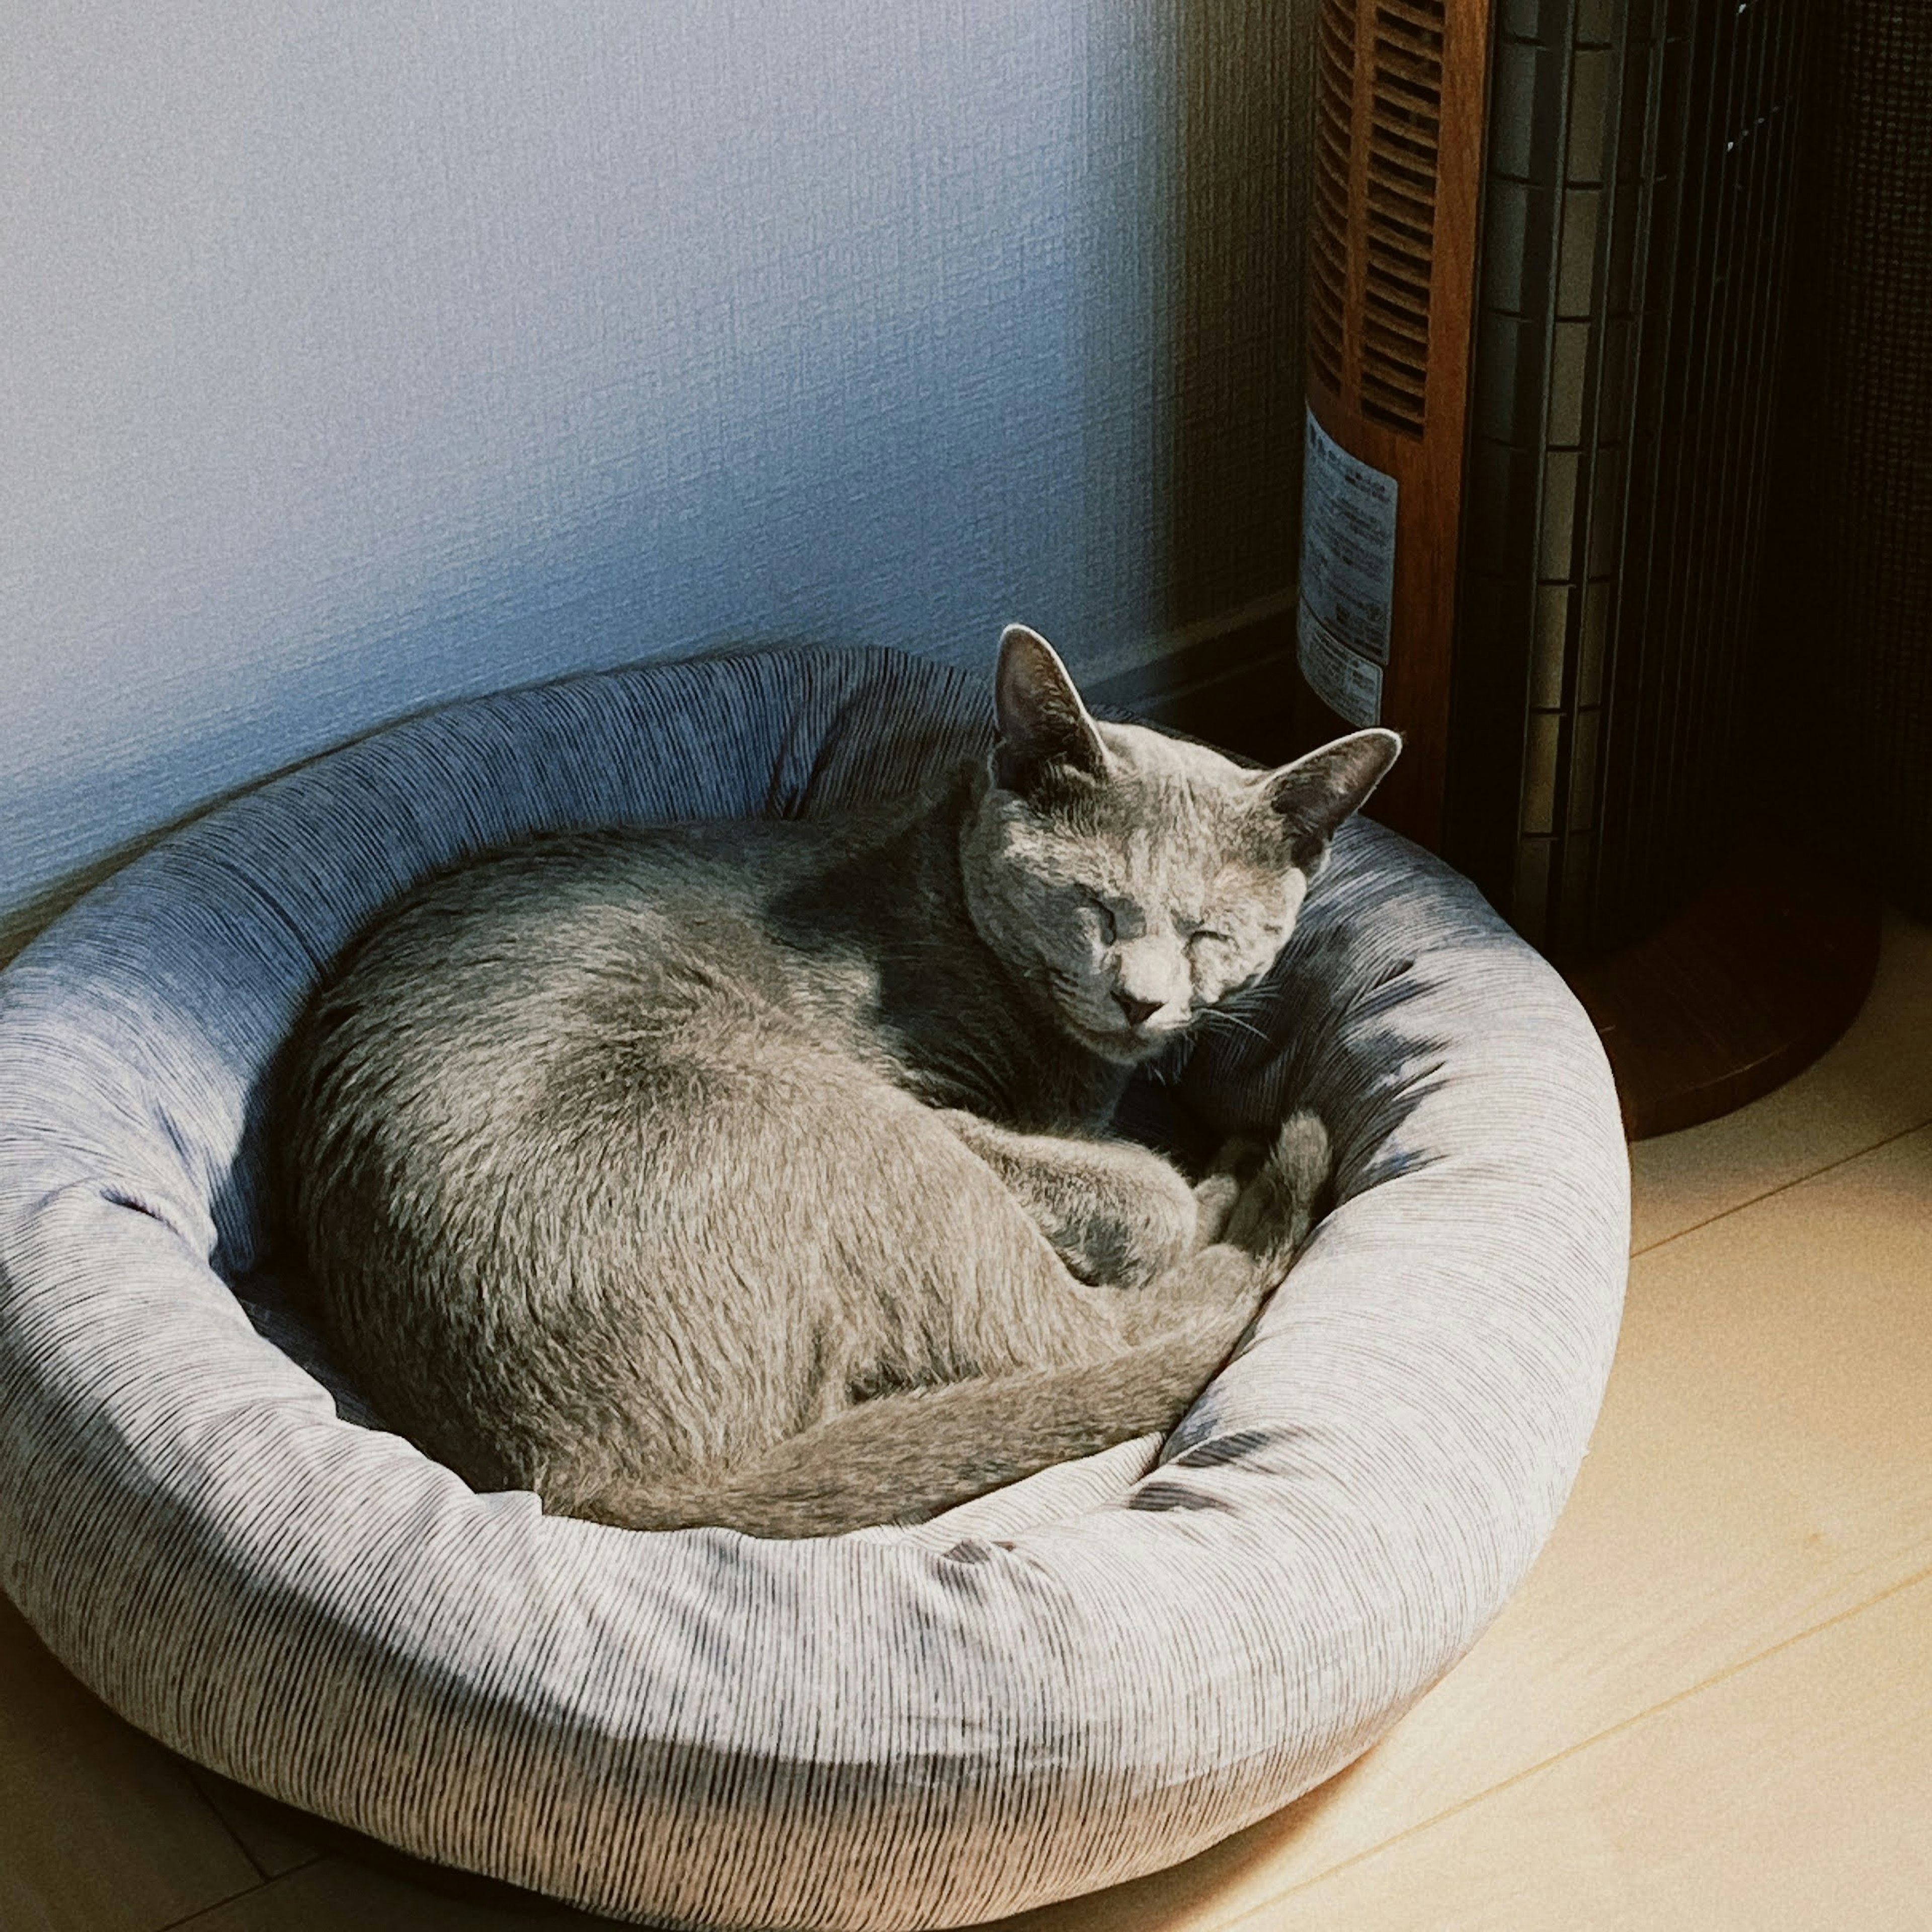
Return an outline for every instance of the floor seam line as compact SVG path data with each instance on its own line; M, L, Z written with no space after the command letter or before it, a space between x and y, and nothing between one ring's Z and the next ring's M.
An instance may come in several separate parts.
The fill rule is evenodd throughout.
M1277 1904L1489 1799L1526 1780L1763 1663L1796 1646L1850 1620L1911 1588L1932 1581L1932 1566L1927 1567L1850 1606L1609 1726L1395 1833L1272 1894L1230 1918L1212 1922L1202 1932L1228 1932Z
M1808 1184L1932 1126L1931 1115L1814 1170L1796 1177L1630 1252L1633 1262L1675 1241L1714 1226L1721 1220Z
M237 1901L272 1887L277 1881L265 1877L249 1886L212 1900L183 1916L154 1928L154 1932L184 1932L184 1928L190 1928L206 1915L221 1910Z
M257 1876L258 1882L266 1883L271 1876L244 1840L228 1816L216 1802L190 1761L182 1760L187 1766L187 1777L211 1814L214 1816Z

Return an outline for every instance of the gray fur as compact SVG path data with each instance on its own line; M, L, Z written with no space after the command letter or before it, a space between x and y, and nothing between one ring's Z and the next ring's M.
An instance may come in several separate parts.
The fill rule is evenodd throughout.
M694 824L544 838L428 882L380 918L311 1007L292 1054L286 1156L292 1214L336 1345L387 1419L479 1487L532 1486L549 1510L645 1528L721 1522L759 1534L808 1535L922 1516L1048 1464L1173 1424L1232 1350L1305 1234L1328 1160L1320 1124L1297 1116L1270 1148L1232 1150L1199 1183L1106 1130L1130 1073L1273 964L1335 830L1394 760L1394 734L1364 732L1274 773L1246 772L1204 748L1091 718L1045 641L1016 627L1002 640L995 754L920 796L823 820Z

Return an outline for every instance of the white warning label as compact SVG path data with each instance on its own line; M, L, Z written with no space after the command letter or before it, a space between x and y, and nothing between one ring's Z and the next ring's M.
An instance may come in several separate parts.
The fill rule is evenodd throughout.
M1360 728L1380 722L1383 671L1379 664L1344 645L1314 614L1304 598L1299 609L1298 659L1304 678L1322 702L1345 721Z
M1391 608L1394 580L1397 479L1353 456L1324 430L1310 410L1306 416L1298 659L1312 690L1336 714L1358 728L1380 722L1383 669L1389 662Z
M1390 622L1394 578L1398 485L1395 478L1356 458L1328 435L1310 410L1307 414L1300 588L1302 603L1338 642L1386 667L1389 659Z

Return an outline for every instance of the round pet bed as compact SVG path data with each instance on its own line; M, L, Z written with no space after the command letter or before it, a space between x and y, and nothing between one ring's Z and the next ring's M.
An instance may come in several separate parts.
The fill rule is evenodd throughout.
M536 826L796 812L890 790L988 739L988 681L885 652L796 652L645 667L465 703L358 742L209 815L101 886L0 975L0 1582L61 1659L120 1713L195 1761L413 1853L620 1917L676 1926L904 1928L958 1925L1108 1884L1180 1859L1283 1804L1361 1752L1470 1646L1526 1571L1565 1498L1597 1411L1618 1322L1628 1234L1627 1172L1614 1094L1593 1031L1557 976L1441 865L1372 824L1348 827L1275 976L1268 1023L1215 1037L1190 1063L1180 1102L1216 1130L1315 1106L1336 1141L1338 1202L1245 1346L1174 1434L1050 1471L917 1528L787 1544L711 1529L646 1535L542 1515L529 1493L477 1494L369 1416L282 1301L262 1193L268 1070L308 988L361 922L418 874Z

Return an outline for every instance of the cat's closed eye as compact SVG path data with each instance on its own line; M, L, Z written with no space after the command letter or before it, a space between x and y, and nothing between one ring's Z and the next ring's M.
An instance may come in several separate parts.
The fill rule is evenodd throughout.
M1117 938L1117 921L1113 910L1103 899L1090 890L1082 889L1082 898L1086 906L1096 915L1103 942L1111 946Z

